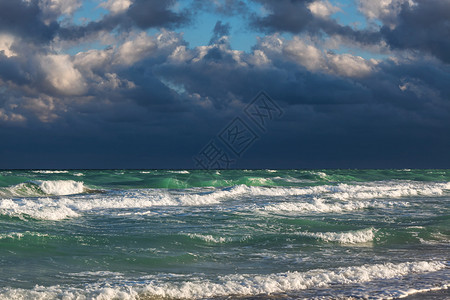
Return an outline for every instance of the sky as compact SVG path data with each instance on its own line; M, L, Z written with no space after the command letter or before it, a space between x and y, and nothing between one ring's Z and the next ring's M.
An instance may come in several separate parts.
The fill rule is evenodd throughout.
M122 168L146 169L227 168L450 168L450 0L440 0L149 0L0 0L0 169L15 168L53 169Z

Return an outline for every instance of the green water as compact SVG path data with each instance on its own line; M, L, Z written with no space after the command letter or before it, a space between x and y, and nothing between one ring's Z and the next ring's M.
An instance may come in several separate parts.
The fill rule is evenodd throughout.
M193 170L13 170L0 173L0 299L79 298L136 299L160 296L183 298L247 297L251 296L293 298L397 297L431 289L446 289L449 283L450 199L450 170L225 170L215 171Z

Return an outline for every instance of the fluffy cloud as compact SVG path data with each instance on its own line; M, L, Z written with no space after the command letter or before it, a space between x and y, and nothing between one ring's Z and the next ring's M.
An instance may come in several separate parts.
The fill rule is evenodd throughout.
M10 35L6 34L0 34L0 51L3 51L3 54L7 57L15 56L17 55L12 48L13 43L14 41L14 37Z
M375 59L367 60L359 56L355 56L350 54L337 54L322 50L309 39L305 38L294 37L291 41L281 38L277 35L273 35L260 42L260 47L269 55L276 56L281 54L309 70L315 72L317 71L347 77L359 77L366 76L375 71L375 68L378 62Z
M317 0L317 1L312 2L307 5L308 9L316 16L324 18L328 17L333 14L339 11L341 11L341 9L335 6L334 6L328 1Z
M132 2L131 0L108 0L105 2L103 2L99 5L109 10L110 12L114 14L121 13L125 11L131 6Z
M42 15L44 21L47 25L56 20L59 16L64 15L71 15L79 8L80 8L82 3L81 0L39 0L38 4L41 11Z
M358 0L358 6L360 11L369 19L378 19L382 21L386 25L392 28L395 28L397 18L402 9L403 4L412 7L416 4L411 0L382 0L378 1L364 0Z
M127 41L119 47L117 61L120 64L131 65L140 60L151 54L155 49L156 51L157 46L154 40L145 33L140 33L135 39Z
M69 55L62 55L50 54L52 55L47 55L40 58L41 67L45 77L45 79L55 90L64 95L79 95L84 93L86 89L86 83L80 72L75 68Z

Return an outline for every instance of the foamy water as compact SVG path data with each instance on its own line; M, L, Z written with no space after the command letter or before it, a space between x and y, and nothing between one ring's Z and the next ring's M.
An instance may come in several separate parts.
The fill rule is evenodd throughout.
M151 299L156 297L196 299L230 299L235 297L344 299L349 298L391 299L448 288L450 275L448 249L450 241L448 218L450 210L450 172L445 170L287 170L222 170L218 171L172 170L40 170L36 171L2 171L0 179L0 252L1 262L0 283L0 299Z

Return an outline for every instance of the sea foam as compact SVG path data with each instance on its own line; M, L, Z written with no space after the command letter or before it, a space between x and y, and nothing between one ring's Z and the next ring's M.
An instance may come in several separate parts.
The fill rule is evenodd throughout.
M86 189L83 182L76 181L70 180L57 180L51 181L35 180L7 187L0 188L0 197L36 197L46 195L56 195L54 196L69 195L83 193Z
M78 216L83 212L106 209L147 208L157 206L207 206L244 198L264 197L265 203L256 205L256 210L261 211L292 213L299 212L341 212L357 210L368 208L383 208L395 206L409 206L408 201L392 201L384 198L394 198L419 195L426 196L430 195L435 196L443 195L450 187L450 183L392 182L381 182L374 184L347 185L349 184L302 187L265 187L240 185L229 188L199 189L186 189L183 193L170 191L162 189L142 189L123 191L119 193L113 192L106 194L84 195L77 195L87 190L83 182L68 180L58 180L54 181L34 181L0 189L0 213L12 216L28 215L33 218L55 220ZM272 203L267 203L266 197L292 197L287 201ZM46 195L67 196L55 198L45 198Z
M143 278L135 283L128 280L112 285L89 284L81 288L62 286L55 286L47 287L37 286L30 290L24 289L4 288L0 289L0 299L25 299L29 298L50 299L83 299L87 298L94 299L134 299L150 297L162 297L182 299L192 299L234 296L268 295L299 291L311 288L321 288L333 285L353 285L378 280L384 280L401 277L411 274L420 274L442 270L446 267L445 263L437 261L420 261L418 262L390 263L336 268L327 270L319 269L303 272L296 271L263 275L243 274L236 274L224 276L220 276L214 281L196 278L179 282L164 280L162 276L146 276L150 279ZM400 290L389 291L391 296L399 297L427 290L417 288L406 291ZM444 283L439 287L434 289L445 289L449 285ZM101 274L103 275L117 278L117 274ZM177 274L172 274L166 278L173 278Z
M311 237L322 240L328 242L335 242L343 244L352 244L365 243L372 242L375 236L376 229L372 228L367 229L345 232L303 232L298 235L304 236Z
M66 195L77 194L82 193L85 189L84 184L85 183L71 180L57 180L53 181L34 181L42 190L45 193L49 195Z

